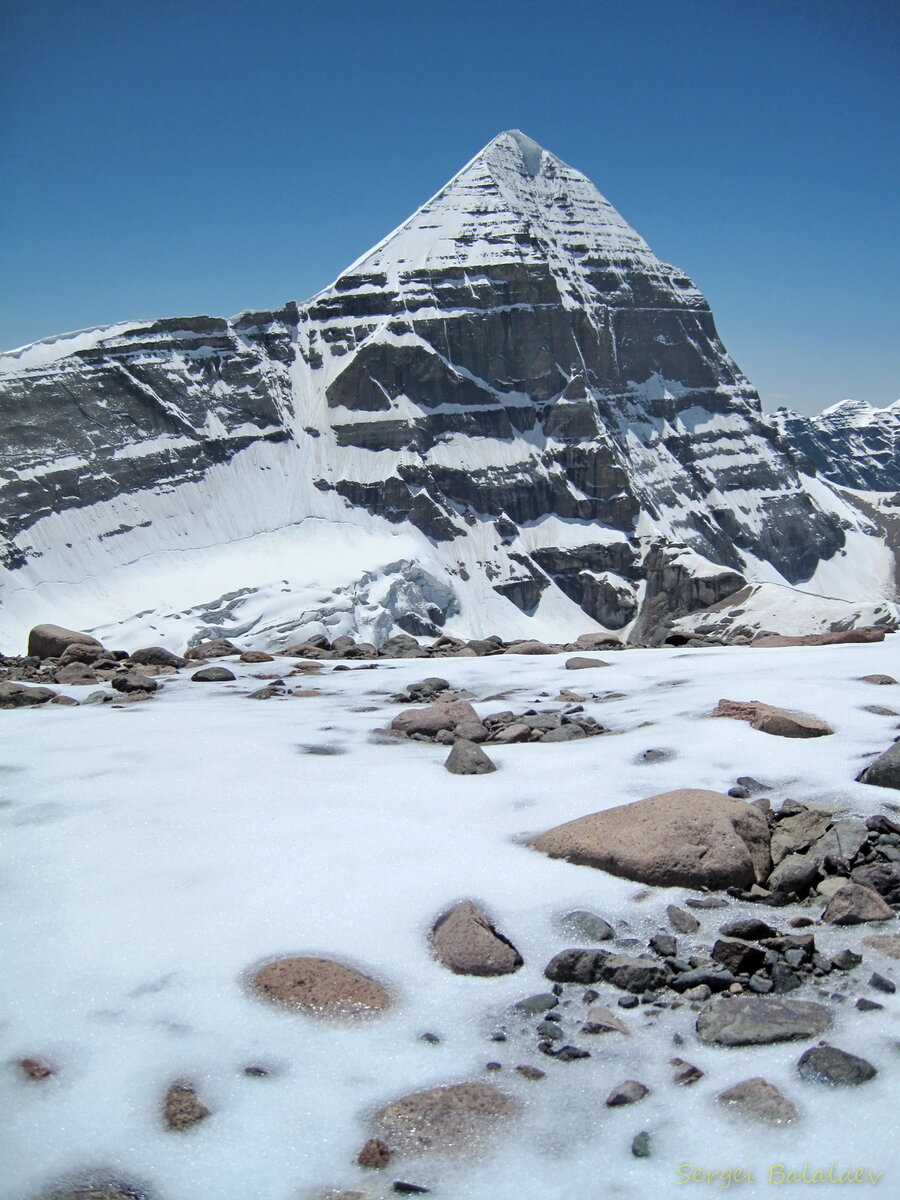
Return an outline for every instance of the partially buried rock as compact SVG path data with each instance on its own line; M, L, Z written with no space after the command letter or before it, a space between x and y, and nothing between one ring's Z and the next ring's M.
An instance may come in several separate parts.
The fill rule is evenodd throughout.
M641 1082L633 1080L627 1080L613 1088L607 1097L605 1102L607 1107L615 1107L633 1104L639 1101L649 1094L649 1088Z
M747 1117L761 1121L778 1124L784 1124L794 1121L797 1116L797 1109L776 1087L761 1077L753 1077L732 1086L717 1095L716 1099L719 1103L732 1107Z
M115 676L111 681L112 686L115 690L125 694L140 692L150 693L159 689L156 681L141 673L132 672Z
M561 916L558 923L561 930L568 936L587 942L600 942L610 940L616 935L612 926L604 919L598 915L586 910L574 910Z
M732 886L748 888L754 883L763 883L769 871L769 829L764 815L751 805L720 793L696 789L681 789L597 812L559 826L537 837L531 845L552 857L598 868L635 881L664 887L677 886L720 888Z
M869 946L894 959L900 959L900 935L883 935L871 935L862 939L864 945Z
M273 662L274 658L273 656L261 651L251 651L241 652L239 660L244 663L250 663L255 664Z
M41 1060L33 1058L24 1058L19 1061L19 1066L27 1077L33 1080L40 1081L48 1078L54 1075L53 1069L45 1062Z
M438 1087L406 1096L382 1108L374 1117L376 1131L396 1154L471 1150L479 1146L504 1123L517 1113L517 1105L511 1098L492 1085L480 1082L474 1082Z
M827 1044L823 1044L806 1051L798 1061L798 1071L802 1079L837 1086L852 1086L862 1084L877 1075L877 1069L866 1060Z
M67 647L74 643L80 643L100 647L101 643L91 635L69 629L52 624L43 624L33 627L29 634L27 654L41 659L61 656Z
M900 740L894 743L857 776L857 781L874 786L896 789L900 789Z
M893 910L881 896L870 888L848 881L838 888L832 893L822 916L823 921L838 925L847 925L891 919L894 915Z
M221 667L209 667L198 670L191 676L191 680L197 682L221 682L232 681L236 679L234 673L227 668Z
M709 715L713 717L724 717L746 721L755 729L777 736L797 738L810 738L833 734L831 727L817 718L776 707L760 701L741 702L723 699Z
M206 659L240 654L242 650L227 639L221 638L216 638L201 643L185 651L185 659Z
M581 1029L581 1033L594 1035L615 1032L631 1037L631 1032L627 1024L615 1015L610 1009L595 1004L589 1008L585 1018L585 1022Z
M1 681L0 686L0 709L31 707L46 704L58 694L51 689L39 686L31 686L9 681Z
M610 664L602 660L579 656L575 656L567 660L564 665L567 670L580 670L611 666Z
M480 775L496 771L497 767L491 759L479 745L472 741L464 739L460 739L455 742L449 755L444 764L446 771L458 775Z
M357 1018L375 1016L391 1007L391 999L385 988L375 980L350 967L332 960L315 957L292 957L274 960L257 971L252 980L252 988L260 996L279 1005L319 1017Z
M870 674L860 678L860 681L883 686L896 684L897 680L892 676L885 674Z
M371 1138L364 1145L357 1158L358 1165L370 1169L379 1169L388 1165L392 1157L391 1150L385 1142L378 1138Z
M176 1131L183 1131L193 1126L210 1115L210 1110L197 1099L195 1087L187 1083L175 1083L167 1090L164 1109L164 1119L169 1129Z
M621 955L602 950L572 948L563 951L554 956L547 965L544 972L546 978L559 983L571 982L583 984L592 984L599 981L607 982L624 991L640 994L658 989L664 985L668 977L668 971L656 958Z
M679 932L683 934L688 934L696 932L700 929L700 922L688 912L674 905L668 905L666 909L666 913L672 926Z
M700 1014L696 1023L697 1034L703 1042L729 1046L742 1046L774 1043L812 1037L821 1033L831 1025L831 1014L823 1005L813 1002L770 997L727 996L713 1001Z
M181 668L186 666L188 660L162 647L156 646L137 649L129 655L131 661L142 665Z
M522 966L523 960L513 943L495 928L485 913L470 900L456 904L433 925L429 940L431 951L437 960L456 974L483 976L495 976L513 973Z

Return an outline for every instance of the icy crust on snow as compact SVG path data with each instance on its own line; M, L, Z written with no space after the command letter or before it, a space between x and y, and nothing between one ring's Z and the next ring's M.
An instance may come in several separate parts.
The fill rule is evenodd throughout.
M896 636L881 644L774 650L624 651L602 673L607 699L586 701L585 710L618 734L560 745L491 746L500 770L475 780L443 771L446 748L424 743L373 745L371 734L397 711L388 698L429 673L417 662L382 662L376 670L320 674L316 697L249 703L259 668L230 663L238 681L225 687L172 678L153 701L119 710L92 706L3 713L9 747L0 784L4 866L6 1018L0 1029L2 1129L0 1200L32 1200L93 1170L143 1185L156 1200L317 1200L331 1188L381 1193L383 1185L355 1163L373 1111L402 1095L451 1082L485 1078L516 1095L521 1118L480 1155L396 1161L384 1179L411 1180L450 1200L571 1200L571 1196L636 1200L677 1195L679 1163L712 1169L755 1164L756 1183L742 1183L733 1194L768 1200L767 1164L865 1167L885 1172L880 1191L890 1195L900 1163L884 1124L897 1099L896 999L876 993L885 1010L858 1014L852 1000L873 970L896 978L896 964L867 947L857 972L828 978L828 991L850 994L842 1003L806 989L793 995L824 1002L835 1018L828 1041L877 1065L879 1074L860 1088L831 1088L800 1080L795 1063L811 1041L726 1050L699 1042L690 1005L651 1017L647 1005L622 1014L633 1036L578 1037L593 1056L581 1062L559 1063L537 1053L535 1033L500 1044L489 1039L516 1000L547 989L544 964L569 945L555 923L565 911L591 909L612 923L618 937L647 938L667 925L664 908L691 895L681 889L650 889L528 850L525 838L581 815L682 786L724 791L743 773L762 779L776 804L788 796L867 817L897 794L852 782L862 764L889 741L895 721L864 711L874 690L859 677L885 671L900 677ZM245 987L247 969L277 955L326 954L371 972L391 988L397 1005L387 1017L349 1029L254 1002ZM426 935L436 916L462 897L475 897L522 953L525 965L513 976L488 979L452 975L429 956ZM527 658L444 660L440 673L472 694L479 715L532 703L573 683L562 656ZM826 718L837 733L813 741L773 738L741 723L702 717L740 684L740 694ZM720 1090L762 1075L797 1106L798 1121L784 1128L741 1122L714 1100ZM185 1134L166 1130L160 1114L167 1087L189 1079L212 1115ZM728 908L703 912L696 942L711 945L723 920L759 915L781 928L793 913L729 901ZM608 1109L604 1098L623 1079L639 1079L652 1090L639 1105ZM824 926L814 932L825 956L857 944L863 931ZM676 1053L706 1073L691 1087L674 1086L669 1061ZM27 1080L10 1065L40 1054L57 1072L45 1081ZM650 1130L652 1157L632 1158L632 1138ZM521 1062L547 1072L534 1084L515 1074ZM669 760L645 760L649 748L669 748Z

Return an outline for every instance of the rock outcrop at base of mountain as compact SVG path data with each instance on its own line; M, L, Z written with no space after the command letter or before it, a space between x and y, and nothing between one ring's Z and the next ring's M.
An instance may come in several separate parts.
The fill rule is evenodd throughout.
M756 393L722 346L706 301L687 275L659 259L584 176L517 131L499 135L413 216L308 303L226 319L201 317L134 322L52 339L0 358L0 397L9 454L0 492L4 605L0 633L7 638L41 618L102 630L122 622L151 641L250 635L262 648L322 632L359 634L377 644L399 631L432 638L442 631L484 636L498 628L523 636L570 637L589 628L620 631L633 642L661 643L680 620L763 581L876 605L887 595L893 563L882 530L826 483L805 475L816 455L764 420Z

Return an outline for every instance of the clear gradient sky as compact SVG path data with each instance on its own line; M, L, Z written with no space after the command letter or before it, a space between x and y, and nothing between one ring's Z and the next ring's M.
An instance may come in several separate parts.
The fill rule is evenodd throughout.
M121 320L202 313L221 315L308 298L412 212L498 132L516 126L589 176L660 257L682 267L707 295L726 345L771 408L784 404L809 413L849 396L881 406L898 398L898 88L900 5L889 0L332 0L4 0L0 4L0 350L70 330Z

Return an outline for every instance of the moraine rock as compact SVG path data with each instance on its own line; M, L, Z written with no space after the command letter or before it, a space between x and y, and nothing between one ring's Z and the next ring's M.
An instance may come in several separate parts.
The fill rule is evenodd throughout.
M630 1105L640 1101L649 1094L650 1089L641 1082L633 1080L627 1080L613 1088L607 1097L605 1103L607 1107L614 1107Z
M165 1122L169 1129L176 1131L183 1131L190 1128L210 1115L210 1110L197 1099L196 1090L190 1083L176 1083L171 1085L166 1094L163 1114Z
M187 650L184 657L189 660L196 660L237 655L241 654L241 649L225 638L215 638L198 644Z
M44 624L33 627L29 634L27 654L41 659L61 657L67 647L75 643L79 643L102 648L101 642L90 635L51 624Z
M663 887L676 886L720 888L732 886L747 888L766 879L769 871L769 829L760 810L720 793L695 789L681 789L612 808L565 823L537 837L532 843L534 849L576 864L591 866L636 881Z
M242 652L239 657L239 661L245 663L257 664L273 662L275 658L271 655L260 651L255 651L251 650Z
M608 1008L593 1004L586 1013L580 1033L593 1035L614 1032L620 1033L626 1036L631 1036L631 1031L625 1022L618 1017Z
M31 686L9 681L1 681L0 686L0 709L9 708L31 707L47 703L58 694L51 689L40 686Z
M390 728L407 736L418 733L432 735L442 730L451 730L463 723L480 723L475 709L465 700L440 700L424 708L403 710L392 719Z
M894 677L886 674L878 674L876 673L860 677L860 681L876 685L885 686L894 685L898 682Z
M392 1157L391 1150L383 1140L378 1138L371 1138L365 1144L357 1157L358 1166L369 1169L380 1169L388 1165Z
M871 947L891 958L900 959L900 935L881 934L867 936L862 939L863 944Z
M689 913L675 905L668 905L666 909L666 913L671 924L677 931L683 934L690 934L700 930L700 922Z
M799 1074L804 1080L824 1083L835 1086L854 1086L865 1082L877 1075L877 1069L870 1063L864 1059L827 1044L822 1044L806 1051L800 1058L797 1065Z
M395 1154L405 1155L428 1152L459 1152L476 1150L518 1112L518 1106L514 1100L492 1085L478 1082L437 1087L406 1096L385 1106L374 1115L375 1133L387 1143Z
M746 721L755 729L777 736L797 738L809 738L829 735L835 732L827 724L817 718L776 707L760 701L741 702L723 699L709 715L711 717L723 717Z
M786 1124L796 1120L798 1115L795 1106L772 1084L759 1076L742 1081L719 1093L715 1098L719 1103L734 1108L742 1115L752 1119L777 1124Z
M771 836L771 854L774 865L780 863L788 854L805 851L825 832L834 817L831 813L811 808L805 808L802 812L783 818L777 822Z
M804 635L784 635L760 633L753 639L752 646L759 647L821 646L825 645L870 643L883 641L886 631L882 628L871 627Z
M880 755L857 776L857 781L875 786L896 789L900 789L900 739Z
M838 925L847 925L892 919L894 911L878 893L867 887L847 881L830 895L827 905L822 915L822 920L828 923Z
M558 923L561 930L565 935L590 942L600 942L612 939L615 935L614 929L606 920L592 912L584 910L573 910L560 917Z
M497 771L496 765L491 759L475 742L460 737L454 744L450 753L444 764L446 770L456 775L480 775Z
M224 667L208 667L198 670L190 676L191 680L195 682L221 682L234 681L236 677L232 671Z
M53 682L66 686L87 686L96 684L103 681L97 674L86 665L76 662L71 662L56 669L53 673Z
M668 971L656 958L631 956L611 953L607 951L573 948L562 951L553 957L544 969L544 976L552 981L560 983L572 982L590 985L599 981L607 982L622 990L637 994L655 990L663 986L668 978Z
M320 1017L357 1018L374 1016L391 1008L392 1002L387 990L374 979L334 960L305 956L274 960L256 971L251 982L251 988L259 996L278 1005Z
M110 1181L82 1186L77 1186L73 1189L52 1192L50 1200L149 1200L148 1193L143 1189L133 1185L119 1181Z
M158 682L147 676L134 671L124 674L115 676L111 681L112 688L123 694L144 692L149 693L156 691L159 687Z
M601 667L607 667L612 665L602 660L585 657L577 656L567 659L564 665L566 670L576 670L591 669Z
M827 1008L814 1002L765 997L729 996L712 1001L700 1014L696 1023L697 1034L703 1042L729 1046L740 1046L766 1044L812 1037L821 1033L831 1025L831 1017Z
M900 905L900 862L876 861L852 869L850 878L852 882L872 889L884 898L889 904Z
M188 665L188 659L180 656L162 647L156 646L136 650L129 655L131 661L140 665L166 667L182 668Z
M496 929L482 909L469 900L455 905L435 922L429 938L430 949L436 960L456 974L480 976L495 976L513 973L523 965L523 959L511 941Z

